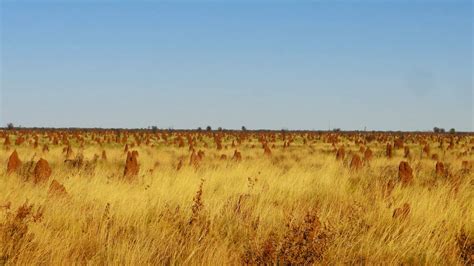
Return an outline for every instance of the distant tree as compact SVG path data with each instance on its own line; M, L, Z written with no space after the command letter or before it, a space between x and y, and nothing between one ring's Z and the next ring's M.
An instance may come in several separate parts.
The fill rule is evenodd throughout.
M207 126L206 129L206 131L211 131L212 130L211 126Z
M222 131L224 129L222 127L218 127L218 131Z
M242 126L241 129L242 131L246 131L247 130L245 126Z
M334 128L333 131L335 132L339 132L342 130L339 128Z
M440 132L440 128L436 127L434 127L433 130L434 133L439 133Z
M445 129L444 128L440 128L440 133L445 133Z
M455 129L456 128L451 128L449 132L452 134L454 134L456 132Z
M198 126L197 131L202 131L202 129L203 128L199 127Z
M7 129L9 130L13 130L14 128L14 124L10 122L10 123L7 124Z
M158 127L156 126L151 126L151 128L152 132L156 133L158 131Z

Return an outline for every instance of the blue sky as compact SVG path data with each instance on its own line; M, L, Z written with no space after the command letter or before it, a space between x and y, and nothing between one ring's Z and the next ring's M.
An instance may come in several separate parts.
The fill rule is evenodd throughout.
M131 1L15 1L1 0L1 125L11 122L24 126L83 127L146 127L151 126L181 128L214 127L239 128L243 125L251 129L326 129L330 126L350 130L431 130L434 126L473 131L473 24L473 7L471 1L259 1L183 1L179 2Z

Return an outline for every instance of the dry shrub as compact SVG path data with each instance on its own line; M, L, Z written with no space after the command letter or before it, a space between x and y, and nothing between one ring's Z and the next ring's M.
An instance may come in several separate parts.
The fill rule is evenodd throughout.
M221 215L224 221L231 219L235 221L238 221L239 227L246 228L243 230L248 230L248 233L255 235L257 230L260 225L260 216L254 215L255 209L254 209L259 199L249 194L239 194L241 195L229 197L224 206L221 210ZM254 180L249 183L249 189L251 187Z
M198 221L201 215L202 210L204 207L203 203L202 198L203 189L204 179L201 179L201 183L200 184L197 192L193 199L192 210L192 214L189 223L190 225Z
M67 165L72 168L77 168L77 169L81 168L84 164L84 157L80 152L79 155L78 153L74 159L67 159L63 162Z
M397 219L403 219L407 218L410 212L410 206L408 203L404 203L402 207L396 208L393 213L392 218Z
M316 213L308 212L303 221L299 223L287 223L287 231L283 238L280 250L278 256L278 262L284 265L292 264L293 265L306 265L316 263L322 261L325 252L329 245L329 231L321 223Z
M459 257L462 262L465 265L474 265L474 238L472 235L468 235L463 228L459 234L456 238L456 242L459 252Z
M34 174L34 169L36 165L36 163L33 156L29 161L23 162L21 166L17 171L18 175L21 179L21 180L26 182L31 180Z
M277 264L277 258L279 246L279 241L278 235L271 231L267 237L262 243L258 243L251 245L246 246L242 259L242 262L247 265L268 265Z
M69 171L73 169L78 171L82 171L82 173L91 175L92 174L93 174L96 167L99 159L99 155L95 154L92 160L85 160L83 155L82 153L78 153L74 159L67 159L64 161L65 165L69 167Z
M309 265L319 263L323 260L324 255L330 244L330 233L328 229L322 225L317 215L313 212L308 212L302 221L298 221L290 220L287 224L286 230L281 238L272 231L262 242L257 238L246 246L242 258L243 263L249 265Z
M201 179L201 182L197 191L193 199L193 203L191 208L192 212L191 216L188 223L189 227L181 232L186 239L190 239L198 243L202 241L208 234L210 230L210 226L211 222L207 212L204 209L204 203L202 198L203 190L203 185L205 181L204 179Z
M33 243L34 237L33 233L29 233L29 224L41 221L43 214L43 210L41 207L34 210L34 206L26 202L14 212L11 211L9 205L6 211L5 221L0 224L0 263L3 259L4 264L14 264L18 257L22 252L26 252L36 247Z

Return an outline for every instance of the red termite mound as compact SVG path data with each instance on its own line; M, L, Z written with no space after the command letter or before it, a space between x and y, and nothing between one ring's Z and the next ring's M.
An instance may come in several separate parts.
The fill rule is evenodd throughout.
M368 147L364 152L364 158L366 161L370 161L372 159L373 155L373 154L372 150Z
M387 143L386 150L386 157L388 158L392 158L392 145L389 143Z
M271 150L266 143L263 148L264 148L264 155L269 156L273 155L272 154Z
M234 151L233 160L237 161L241 161L242 159L241 153L237 150Z
M129 152L131 151L127 152L127 157L124 170L124 177L131 178L138 175L139 171L138 158L137 160L138 154L138 152L137 151Z
M16 171L20 168L22 163L18 156L17 152L15 149L11 155L10 156L7 165L7 175Z
M445 176L447 173L445 166L443 162L438 161L436 164L435 168L436 174L436 175L441 176Z
M62 184L55 180L53 180L49 187L48 196L52 196L61 197L67 196L68 194L65 188Z
M33 180L34 183L38 183L46 181L51 175L52 173L52 171L49 165L48 161L47 161L44 159L40 158L40 159L36 164L33 174L34 179Z
M404 161L401 161L399 165L399 179L402 183L403 185L407 185L411 183L413 179L413 171L408 162Z
M358 170L362 168L362 161L359 155L355 154L354 154L351 160L350 164L350 168L353 170Z
M340 147L336 152L336 160L344 160L345 154L345 152L344 147Z

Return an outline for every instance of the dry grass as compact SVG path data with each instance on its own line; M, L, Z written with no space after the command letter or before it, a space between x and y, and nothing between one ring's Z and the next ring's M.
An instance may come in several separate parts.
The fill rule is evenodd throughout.
M453 148L448 148L452 135L405 135L403 145L411 150L409 158L405 158L404 148L393 142L399 137L388 134L369 135L341 134L337 136L324 134L236 133L215 136L210 133L153 133L148 132L126 133L116 136L114 132L88 133L9 132L0 132L2 139L8 134L10 143L1 149L0 160L3 164L0 173L0 264L134 264L203 264L210 265L233 264L428 264L468 265L474 263L474 176L472 166L474 155L473 135L454 135ZM53 172L46 182L36 184L28 178L40 157L47 160ZM139 174L132 178L123 178L127 153L123 151L127 142L127 149L138 151ZM407 161L412 169L414 179L406 186L400 185L398 169L401 161ZM14 149L23 163L19 170L7 175L7 161ZM371 159L350 167L353 154L365 158L360 146L369 147L373 154ZM436 161L443 161L445 174L436 174ZM62 150L70 145L76 159L72 159ZM343 146L345 155L336 160L336 150ZM387 143L392 143L391 154L387 156ZM234 159L236 149L241 155L241 159ZM46 144L50 152L42 151Z

